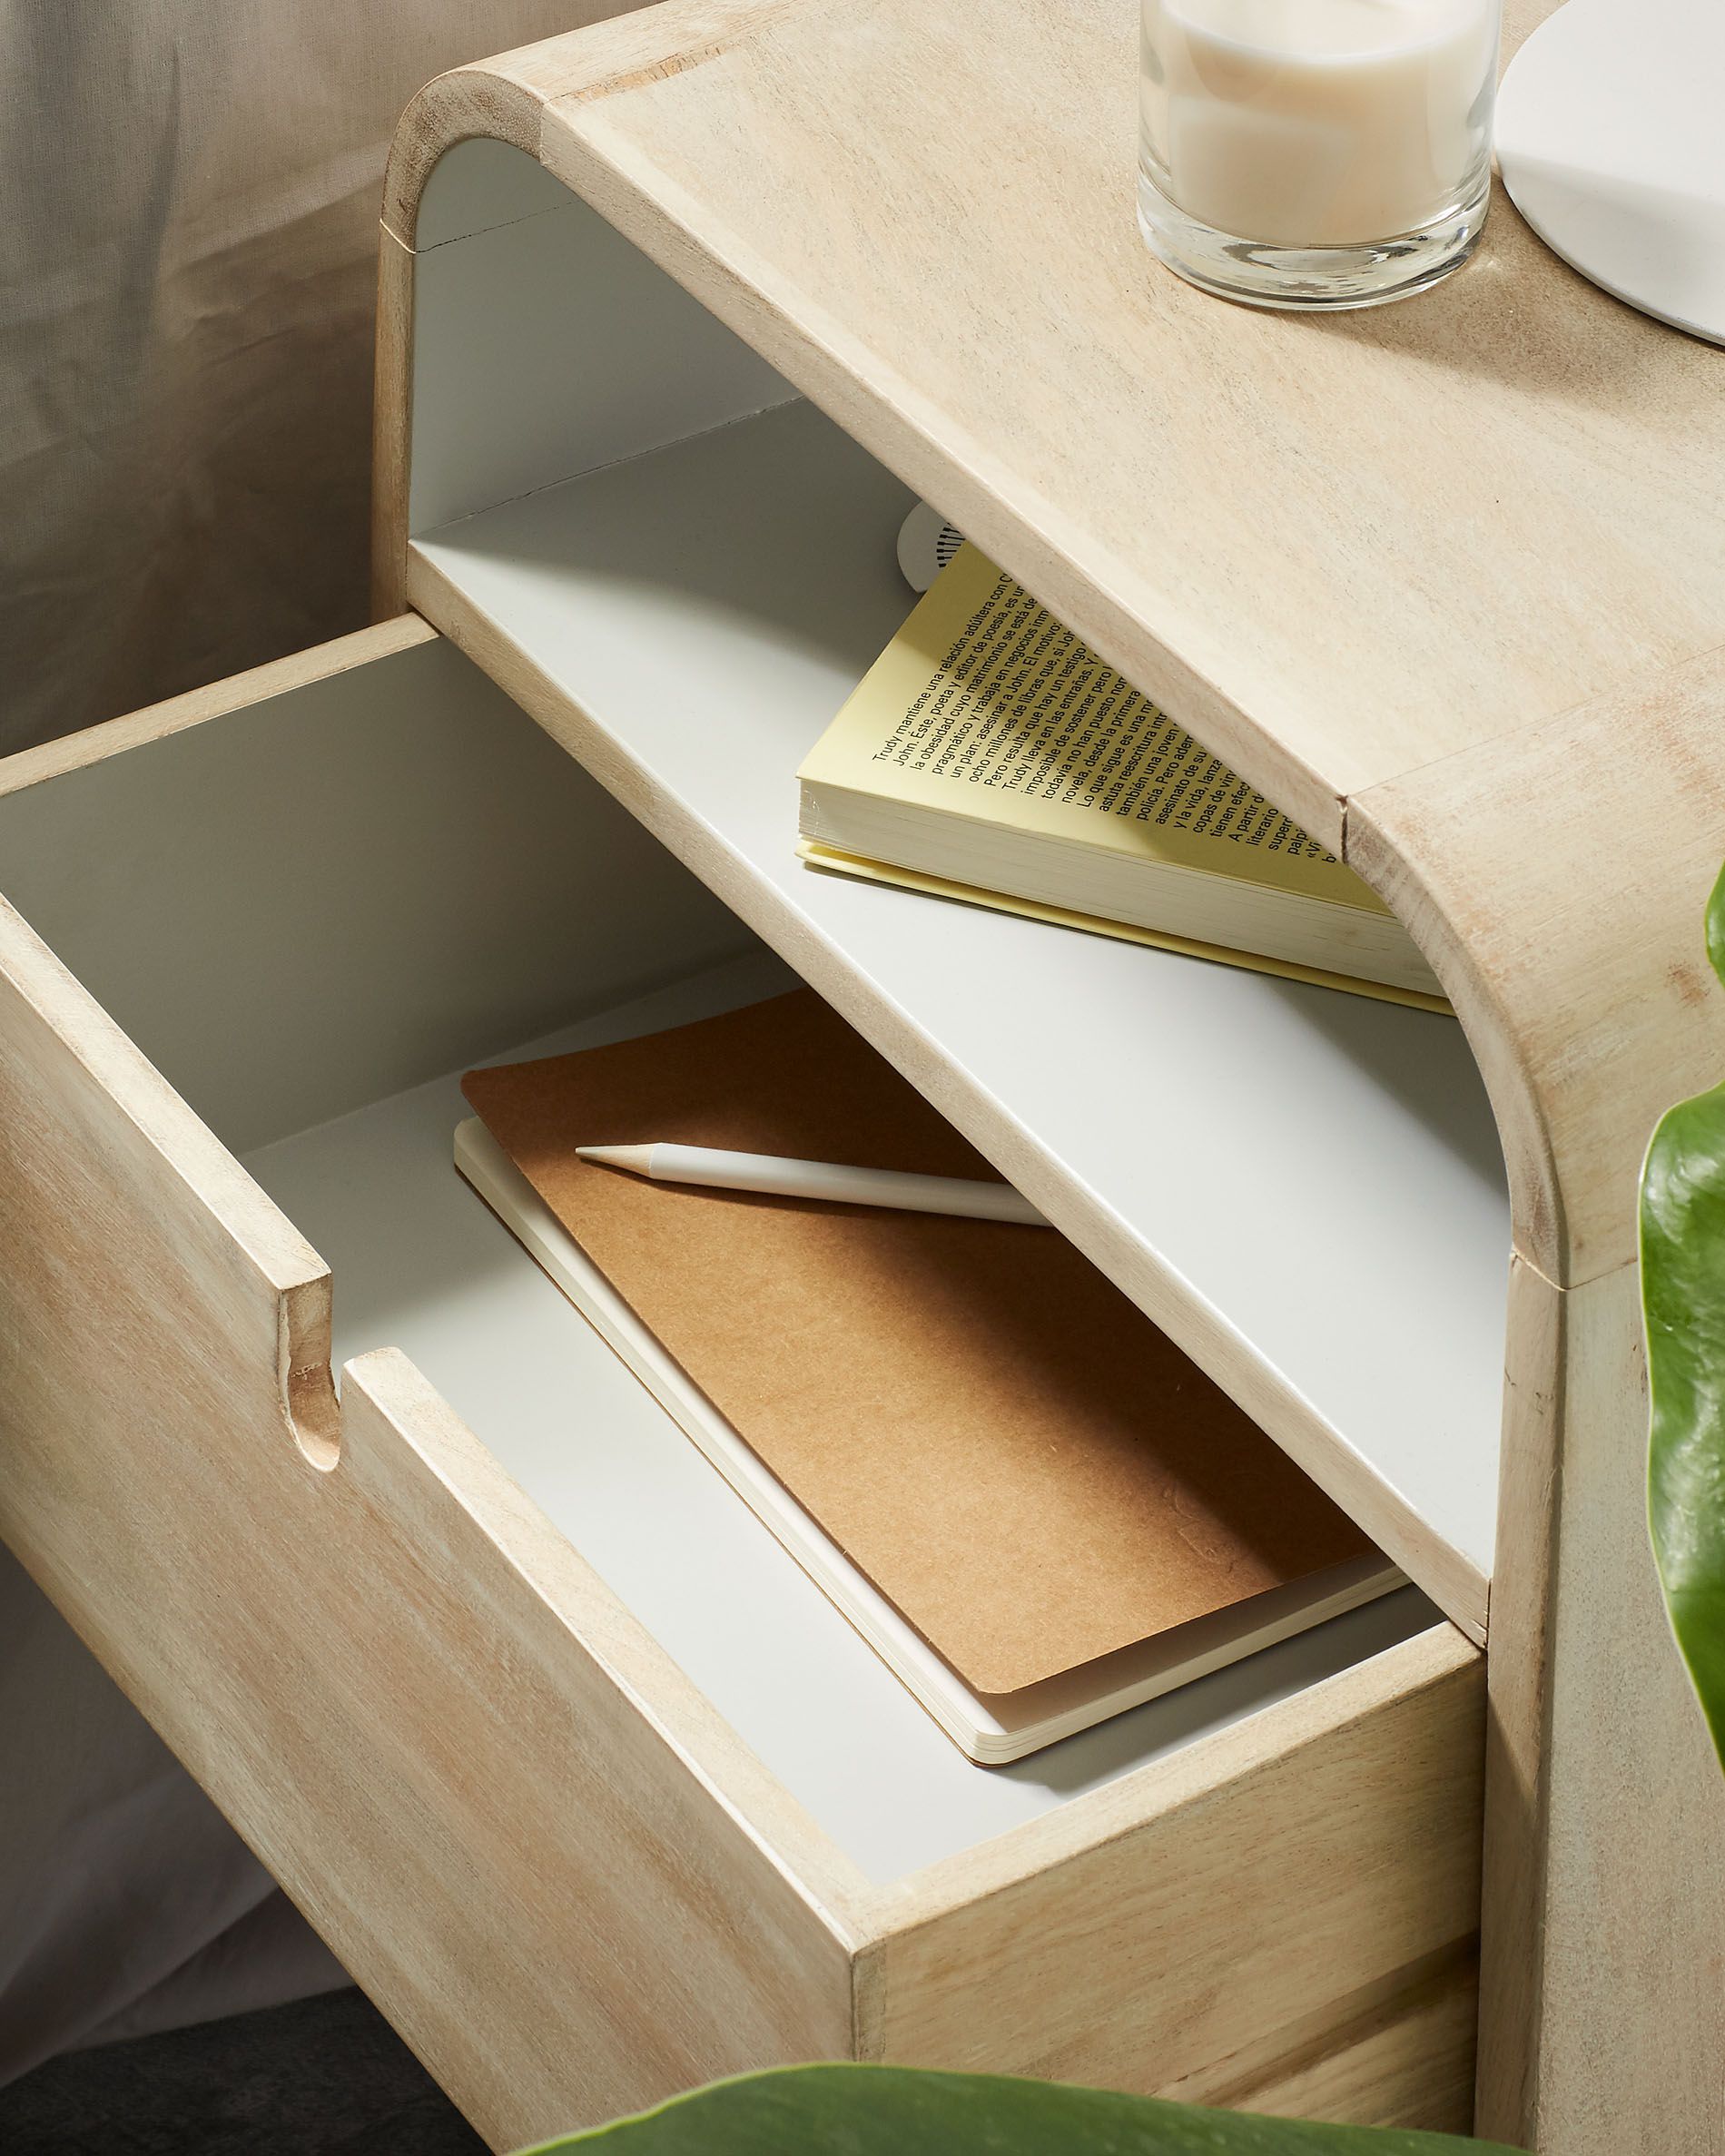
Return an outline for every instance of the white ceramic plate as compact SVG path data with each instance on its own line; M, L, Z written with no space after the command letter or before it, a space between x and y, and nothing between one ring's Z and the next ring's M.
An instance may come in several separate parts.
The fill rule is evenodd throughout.
M1725 337L1725 0L1570 0L1529 36L1507 71L1498 96L1497 150L1505 186L1519 211L1544 241L1587 278L1644 312L1718 343Z

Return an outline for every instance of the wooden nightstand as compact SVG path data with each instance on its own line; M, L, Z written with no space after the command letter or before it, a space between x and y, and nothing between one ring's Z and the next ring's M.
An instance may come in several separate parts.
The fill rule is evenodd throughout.
M1632 1227L1635 1168L1657 1110L1718 1075L1699 923L1724 841L1725 412L1713 355L1583 287L1499 206L1476 264L1417 303L1327 321L1259 316L1204 300L1154 267L1132 225L1132 0L675 0L434 83L402 122L384 213L376 629L1 765L0 1200L6 1226L0 1526L481 2130L503 2147L768 2062L843 2055L1034 2072L1311 2115L1465 2127L1472 2103L1482 1837L1486 1914L1480 2130L1574 2156L1719 2146L1725 1796L1667 1638L1640 1528L1643 1409ZM831 999L1355 1516L1419 1587L1002 1774L961 1760L452 1176L453 1069L551 1035L561 1045L695 1016L801 975ZM1452 992L1452 1021L813 874L794 858L794 765L906 608L890 539L914 487L1394 902Z

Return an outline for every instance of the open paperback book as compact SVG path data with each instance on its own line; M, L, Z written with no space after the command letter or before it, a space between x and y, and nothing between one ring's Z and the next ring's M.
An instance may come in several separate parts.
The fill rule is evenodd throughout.
M1447 1010L1436 976L1393 913L1359 878L1194 741L974 547L965 544L947 564L801 766L800 852L814 867L995 907L1424 1008Z
M984 1176L987 1164L819 1000L804 991L636 1041L468 1075L465 1088L484 1117L458 1131L456 1165L540 1265L953 1740L981 1763L1008 1762L1395 1588L1402 1577L1256 1427L1060 1236L1050 1230L646 1183L578 1161L578 1142L642 1140L670 1127L688 1142Z

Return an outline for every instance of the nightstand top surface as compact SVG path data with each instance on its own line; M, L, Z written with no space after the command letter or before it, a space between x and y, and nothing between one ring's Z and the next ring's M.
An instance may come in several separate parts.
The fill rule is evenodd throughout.
M1261 313L1204 297L1152 261L1135 226L1136 3L1132 0L675 0L505 59L542 109L539 156L675 271L692 247L704 259L700 296L1202 737L1333 844L1349 794L1570 709L1725 642L1725 380L1720 355L1595 291L1536 242L1500 192L1475 261L1421 299L1332 318ZM1510 43L1546 9L1535 0L1511 10Z

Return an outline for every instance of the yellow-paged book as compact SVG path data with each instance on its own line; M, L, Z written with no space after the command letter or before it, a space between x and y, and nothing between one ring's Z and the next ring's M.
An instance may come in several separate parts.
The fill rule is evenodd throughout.
M935 581L802 765L801 852L815 866L922 889L1422 1006L1447 1009L1435 976L1389 910L1355 874L1199 745L975 548L967 545Z

